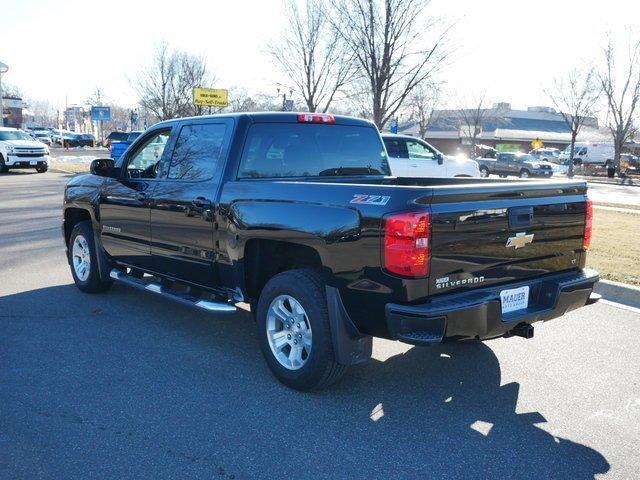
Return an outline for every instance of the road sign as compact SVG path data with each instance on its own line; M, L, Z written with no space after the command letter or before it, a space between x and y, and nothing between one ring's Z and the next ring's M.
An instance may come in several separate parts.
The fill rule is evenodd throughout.
M91 106L91 119L94 121L107 121L111 120L111 116L110 107L106 106Z
M284 111L290 112L293 111L294 107L294 101L288 99L284 101L283 107Z
M543 148L544 144L542 140L538 137L539 138L535 138L531 143L532 148L535 149Z
M228 104L228 90L224 89L218 89L195 87L193 90L193 99L194 105L221 107L226 107Z
M397 134L398 130L398 120L395 118L393 118L390 122L389 130L391 134L392 133Z

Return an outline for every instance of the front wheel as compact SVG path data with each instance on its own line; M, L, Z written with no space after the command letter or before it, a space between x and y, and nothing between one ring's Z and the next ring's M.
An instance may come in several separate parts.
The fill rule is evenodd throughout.
M39 173L43 173L47 172L48 168L49 167L46 166L42 167L36 167L36 172Z
M0 157L0 173L6 173L8 172L8 168L5 163L4 159L1 154Z
M300 269L283 272L273 277L265 286L259 298L257 310L257 324L260 347L267 363L273 374L284 384L292 388L303 391L322 389L339 380L346 371L346 366L337 363L334 353L323 281L317 272L309 269Z
M480 176L484 178L487 178L489 175L489 171L487 167L480 167Z
M108 290L114 282L101 280L98 269L98 260L94 240L92 227L90 221L83 221L75 225L70 236L68 247L68 253L72 276L77 287L84 292L93 293L102 292Z
M530 172L528 170L524 169L523 168L520 172L520 178L529 178L530 176Z

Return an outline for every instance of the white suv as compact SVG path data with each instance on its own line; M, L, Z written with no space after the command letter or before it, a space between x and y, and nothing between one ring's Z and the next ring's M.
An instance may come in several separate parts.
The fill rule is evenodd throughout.
M5 173L10 169L21 169L30 168L34 169L39 173L43 173L47 171L50 159L50 155L49 148L44 143L35 140L25 132L21 130L13 128L0 127L0 173Z

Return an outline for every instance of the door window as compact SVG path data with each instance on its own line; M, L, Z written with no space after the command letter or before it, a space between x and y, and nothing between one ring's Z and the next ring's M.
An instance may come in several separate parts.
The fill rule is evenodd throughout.
M168 179L198 181L220 176L222 168L221 160L226 128L225 124L196 124L183 126L177 139L169 167Z
M407 146L408 154L410 159L426 159L433 160L435 156L433 151L423 144L419 142L415 141L407 141Z
M406 141L402 139L389 138L385 138L384 143L389 157L396 158L409 158Z
M170 128L159 132L152 136L142 144L129 159L126 169L127 178L156 178L159 164L170 134Z

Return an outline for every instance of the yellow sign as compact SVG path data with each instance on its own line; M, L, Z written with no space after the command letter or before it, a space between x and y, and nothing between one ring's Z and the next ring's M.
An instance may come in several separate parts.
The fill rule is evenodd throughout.
M532 148L534 149L538 149L543 148L544 144L542 140L539 138L535 138L531 143Z
M228 104L228 90L224 89L218 89L195 87L193 90L193 99L194 105L221 107L226 107Z

